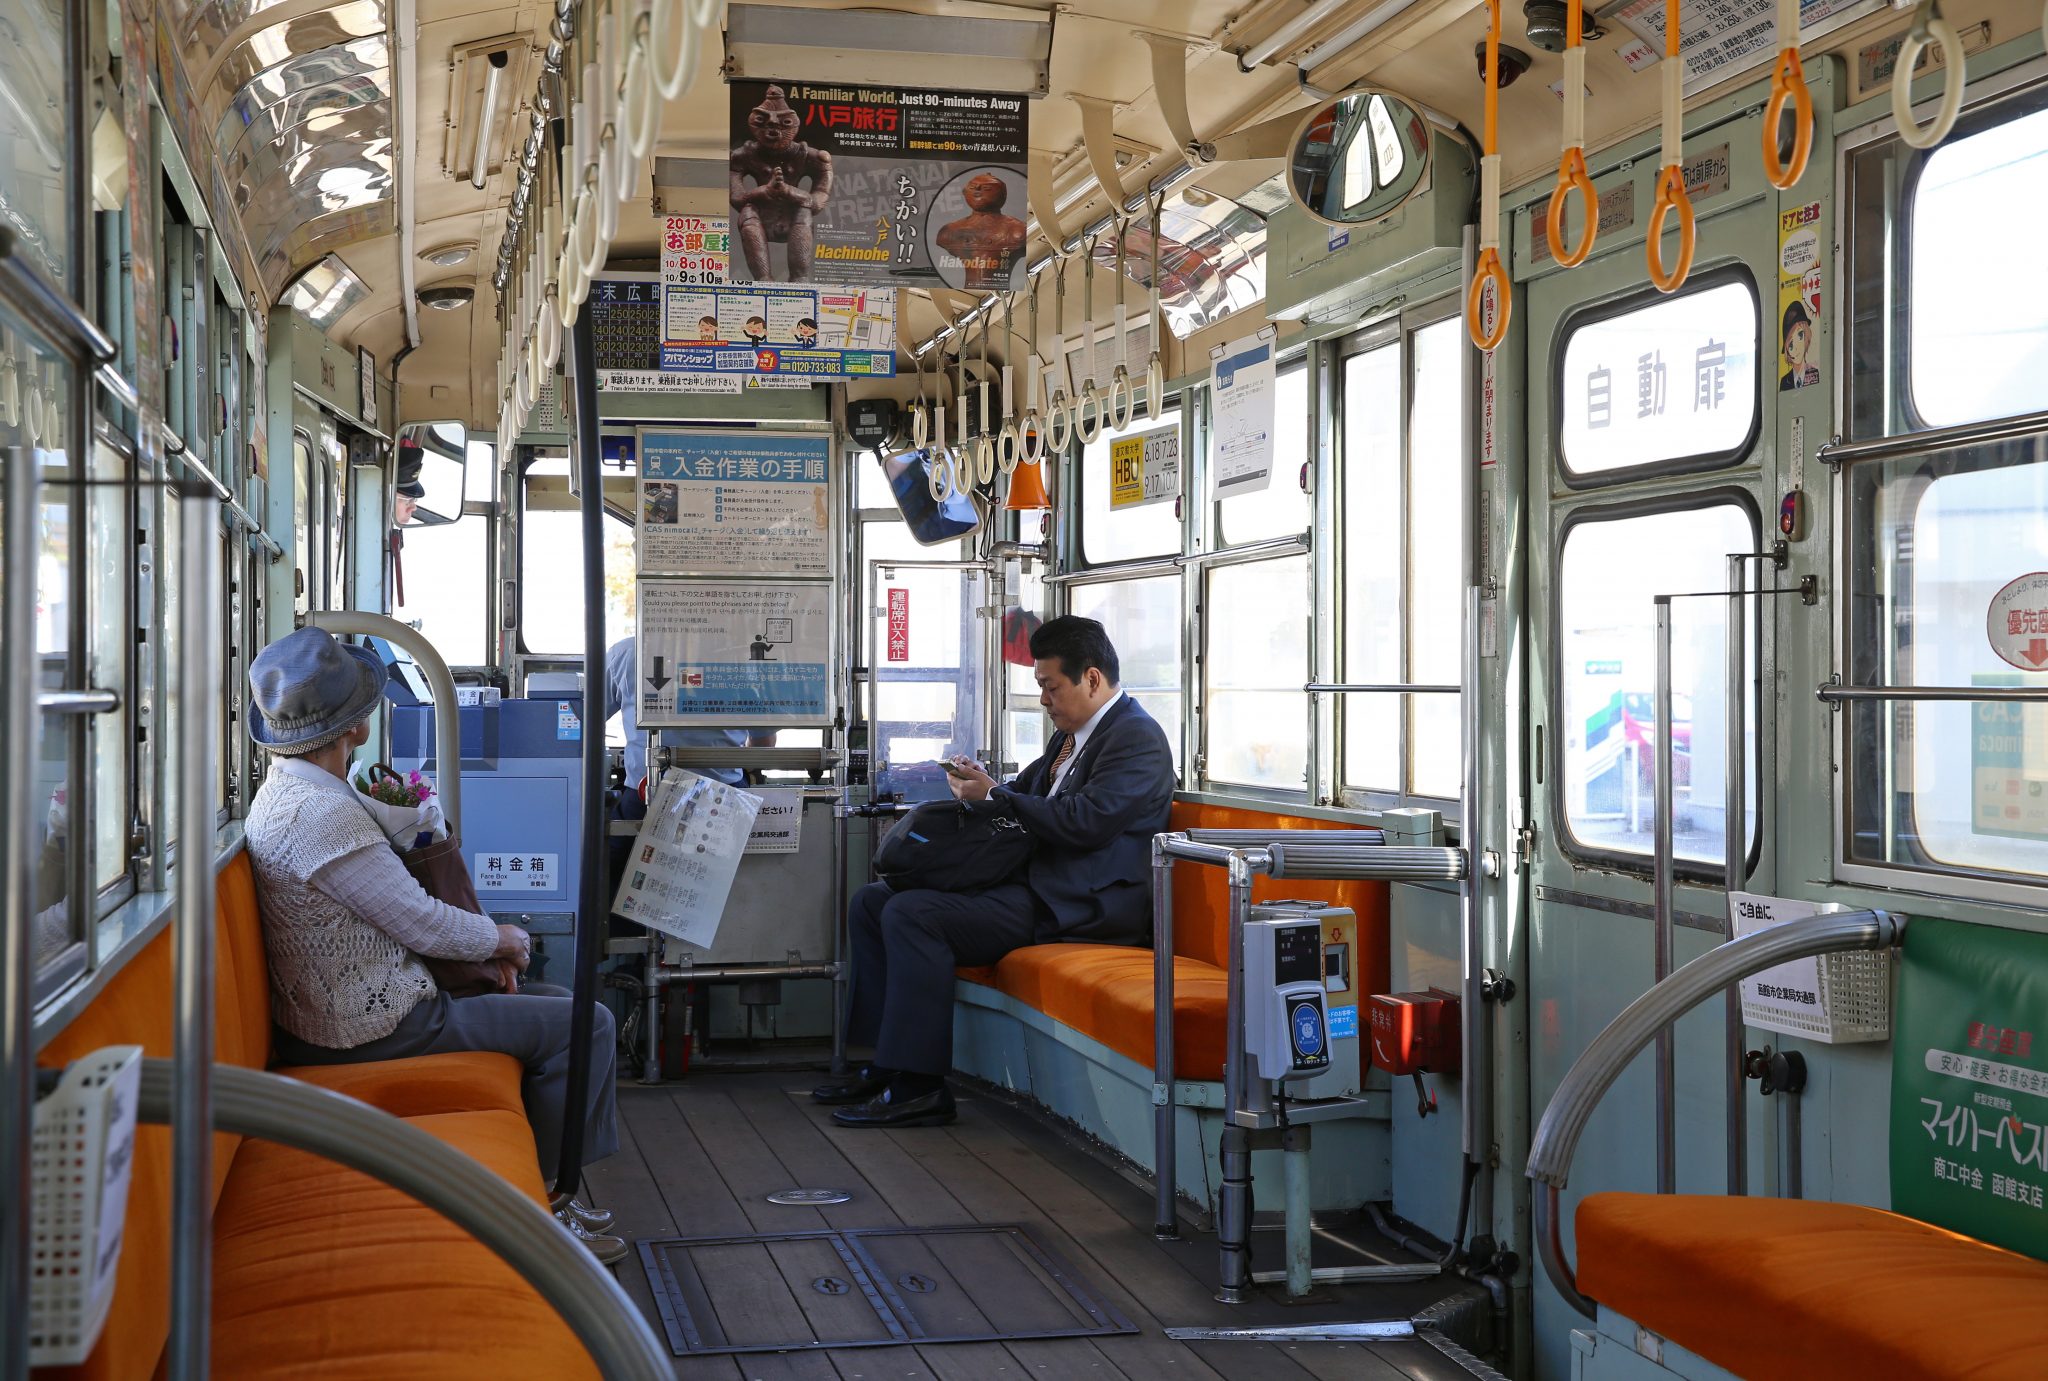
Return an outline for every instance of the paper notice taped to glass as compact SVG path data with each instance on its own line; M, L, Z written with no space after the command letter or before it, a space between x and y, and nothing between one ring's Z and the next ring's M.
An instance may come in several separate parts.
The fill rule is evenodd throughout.
M613 906L615 914L707 950L715 940L733 881L762 804L760 797L683 769L670 769L656 784Z

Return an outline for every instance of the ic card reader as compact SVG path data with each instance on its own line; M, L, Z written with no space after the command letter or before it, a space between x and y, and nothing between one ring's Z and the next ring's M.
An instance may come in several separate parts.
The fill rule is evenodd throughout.
M1321 1074L1331 1066L1330 1041L1325 1002L1323 929L1319 918L1297 915L1251 919L1244 927L1245 1046L1259 1077L1270 1080L1299 1080Z

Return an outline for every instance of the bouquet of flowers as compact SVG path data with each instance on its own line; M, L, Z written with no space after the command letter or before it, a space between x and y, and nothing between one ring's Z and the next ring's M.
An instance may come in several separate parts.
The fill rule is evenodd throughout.
M359 771L352 783L360 799L394 846L402 851L419 848L447 836L446 821L430 782L417 769L404 776L380 762Z

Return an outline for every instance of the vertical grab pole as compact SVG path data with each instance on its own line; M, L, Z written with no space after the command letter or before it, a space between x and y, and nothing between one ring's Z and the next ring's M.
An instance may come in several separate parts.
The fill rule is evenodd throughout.
M1461 1038L1465 1055L1461 1110L1461 1150L1468 1167L1485 1165L1491 1138L1491 1043L1485 1001L1485 943L1478 892L1480 872L1479 775L1480 664L1479 649L1481 586L1475 576L1466 593L1462 647L1460 844L1465 855L1465 869L1459 892L1463 985L1461 1004Z
M1164 1242L1179 1238L1177 1211L1177 1159L1174 1092L1175 991L1172 889L1174 859L1165 852L1161 836L1154 836L1152 852L1153 938L1155 973L1155 1053L1153 1075L1155 1191L1155 1237Z
M578 916L573 954L572 1030L562 1137L554 1192L573 1195L580 1183L590 1086L597 961L609 910L606 899L605 744L590 715L591 691L606 662L602 482L594 340L591 315L584 313L571 330L571 391L574 402L573 461L581 478L581 527L583 558L585 703L582 766L582 859Z
M1654 719L1655 745L1653 982L1661 982L1671 973L1673 944L1674 790L1672 775L1672 644L1671 597L1655 596L1655 662ZM1657 1193L1668 1194L1675 1191L1674 1041L1670 1024L1659 1030L1655 1045L1655 1129Z
M31 1160L34 1095L31 1006L33 997L33 860L37 855L32 786L39 716L33 658L17 655L15 671L4 678L4 736L0 736L0 791L0 875L4 875L4 951L0 951L0 1090L4 1090L5 1115L0 1117L0 1376L25 1377L29 1373L29 1231L33 1189ZM0 587L0 642L10 649L34 648L40 463L32 449L14 446L5 450L5 542L0 551L6 569Z
M829 1072L835 1075L849 1074L846 1025L848 1014L850 948L848 932L849 884L847 874L850 838L850 788L842 786L839 802L834 806L835 828L835 857L833 895L834 915L834 971L831 990L833 1032Z
M1745 886L1747 842L1746 761L1747 689L1745 607L1746 555L1733 553L1727 558L1728 596L1726 643L1726 742L1724 788L1724 886L1727 908L1727 939L1737 936L1735 894ZM1727 1135L1727 1192L1734 1197L1747 1193L1745 1076L1743 1062L1745 1043L1739 985L1730 985L1724 996L1725 1063Z
M1221 1134L1220 1157L1222 1178L1217 1224L1220 1261L1218 1300L1229 1304L1245 1301L1251 1284L1250 1259L1251 1169L1249 1132L1239 1121L1246 1081L1242 1029L1244 1011L1243 966L1244 926L1248 920L1252 873L1249 861L1242 851L1233 851L1228 864L1228 952L1224 1129Z
M218 718L206 709L216 697L220 598L219 500L196 488L180 500L182 593L178 677L180 703L186 708L179 727L177 912L175 921L173 1137L172 1281L169 1374L173 1381L204 1381L210 1371L212 1152L211 1074L214 1049L215 894L212 844L215 836Z

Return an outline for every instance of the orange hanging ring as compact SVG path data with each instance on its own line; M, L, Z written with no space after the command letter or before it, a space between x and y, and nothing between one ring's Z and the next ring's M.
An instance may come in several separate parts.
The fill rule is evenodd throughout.
M1648 270L1652 282L1661 292L1670 293L1681 287L1689 276L1696 247L1696 219L1694 209L1685 187L1682 169L1676 164L1666 164L1661 169L1646 242ZM1665 218L1671 214L1678 215L1679 251L1676 264L1667 272L1662 259L1662 245Z
M1763 164L1767 179L1778 190L1789 190L1801 179L1810 157L1814 133L1814 114L1811 94L1804 78L1802 62L1797 48L1789 46L1781 49L1773 71L1771 92L1764 114L1762 140ZM1787 101L1793 104L1794 122L1793 145L1789 162L1780 163L1779 132Z
M1577 267L1589 257L1597 234L1599 214L1598 198L1588 172L1582 147L1574 146L1564 152L1560 159L1557 184L1550 202L1546 223L1547 240L1554 260L1564 268ZM1581 196L1585 220L1578 243L1569 255L1565 250L1563 228L1568 198L1573 191Z
M1496 248L1488 247L1481 251L1467 296L1466 309L1468 332L1474 345L1482 351L1493 351L1506 338L1512 310L1511 282ZM1490 332L1485 324L1486 288L1490 282L1494 289L1495 313Z

